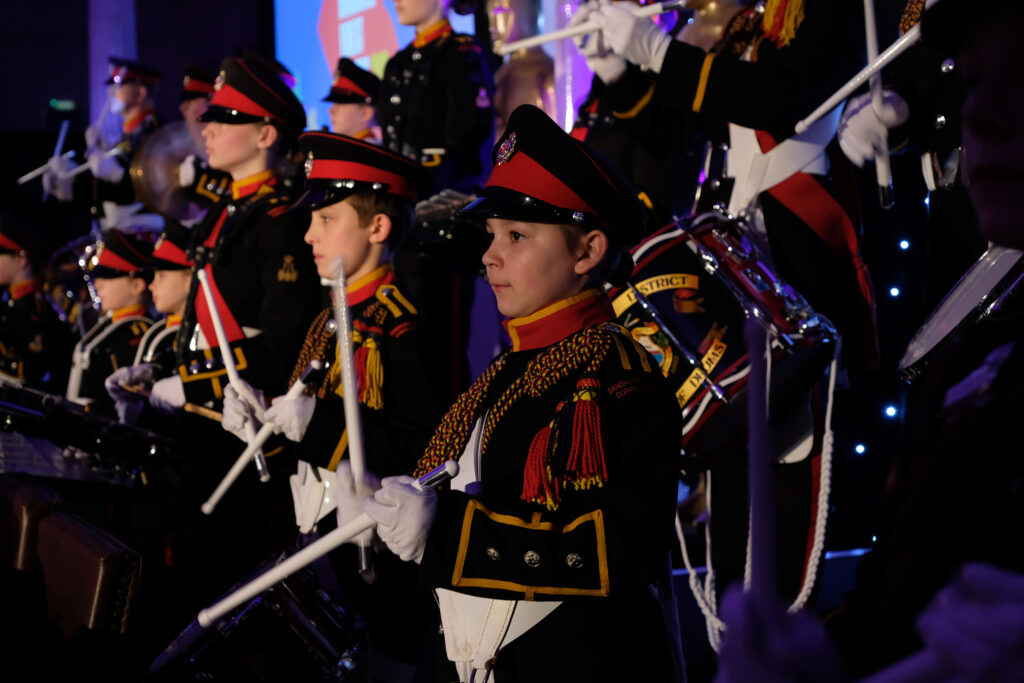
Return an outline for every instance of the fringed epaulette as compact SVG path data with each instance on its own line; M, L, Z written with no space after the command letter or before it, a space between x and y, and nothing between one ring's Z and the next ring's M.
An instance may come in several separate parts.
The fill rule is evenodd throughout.
M572 393L557 405L552 421L533 438L528 451L521 499L555 509L560 505L562 492L567 486L577 490L603 485L608 478L602 434L600 410L600 369L622 329L613 323L604 323L578 332L546 349L530 362L523 373L489 407L481 439L481 452L485 452L496 426L515 403L524 396L541 397L557 383L567 378L576 377ZM435 433L417 467L416 474L420 476L448 460L459 458L478 417L484 409L490 383L506 360L502 355L460 396Z
M804 7L803 0L766 0L762 23L765 37L780 48L789 44L795 36L798 29L804 18Z

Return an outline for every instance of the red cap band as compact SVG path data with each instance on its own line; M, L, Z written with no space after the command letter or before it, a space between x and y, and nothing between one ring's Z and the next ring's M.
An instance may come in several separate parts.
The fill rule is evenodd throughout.
M516 151L508 161L495 166L486 185L488 187L494 186L508 189L525 194L557 207L570 209L592 214L596 213L589 205L546 169L521 151Z
M5 235L0 234L0 247L11 250L16 251L24 251L24 247L18 244Z
M210 102L211 105L219 106L232 109L251 115L268 117L283 123L281 119L259 105L236 89L228 85L223 85L220 89L215 92Z
M370 94L360 87L353 81L344 76L341 75L337 76L332 84L332 89L345 91L347 93L353 93L363 97L369 98Z
M189 260L185 251L169 240L161 238L158 242L152 254L153 257L184 266L192 266L193 262Z
M103 266L114 269L130 273L134 273L139 271L138 267L115 253L109 249L105 248L100 251L98 256L97 265Z
M416 195L416 188L408 179L400 175L392 173L367 165L349 161L323 160L314 159L307 178L309 180L322 178L326 179L345 180L351 179L356 181L382 183L388 185L388 192L410 199L414 199Z
M187 92L193 92L207 94L214 92L214 85L195 78L187 77L184 82L184 90Z

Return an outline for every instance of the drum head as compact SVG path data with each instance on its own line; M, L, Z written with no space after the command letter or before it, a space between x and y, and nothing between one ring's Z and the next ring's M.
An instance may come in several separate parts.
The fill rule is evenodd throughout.
M994 245L979 258L947 295L910 341L899 366L908 379L919 374L932 350L960 326L971 326L991 313L992 306L1001 300L1017 283L1024 268L1024 254L1020 251Z

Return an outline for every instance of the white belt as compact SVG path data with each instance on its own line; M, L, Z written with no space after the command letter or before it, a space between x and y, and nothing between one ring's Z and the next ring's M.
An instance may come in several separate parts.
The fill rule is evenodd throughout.
M735 179L728 207L730 214L740 215L755 201L760 193L773 187L798 172L824 175L828 173L829 167L825 148L836 132L844 105L840 105L812 125L804 132L787 139L766 153L762 152L754 130L729 123L730 145L726 162L725 176Z

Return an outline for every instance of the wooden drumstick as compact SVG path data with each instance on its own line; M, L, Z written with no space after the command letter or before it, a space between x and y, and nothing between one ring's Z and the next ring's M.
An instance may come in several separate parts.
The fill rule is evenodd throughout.
M246 385L241 382L220 316L205 269L198 269L197 276L208 305L223 363L229 379L229 383L244 399L255 402L257 401ZM257 450L253 456L260 480L264 482L269 481L270 475L262 452ZM244 428L246 436L246 441L250 444L254 442L256 434L251 420L246 420Z
M374 527L375 521L364 513L289 557L208 608L201 610L197 619L201 626L206 627L232 610L271 586L310 564L351 539ZM416 485L422 488L434 488L456 476L460 467L455 461L449 461L417 480Z
M193 403L187 402L181 407L184 411L219 422L223 419L222 413L216 411ZM146 399L150 396L150 392L145 389L145 385L141 384L131 384L119 383L120 388Z

